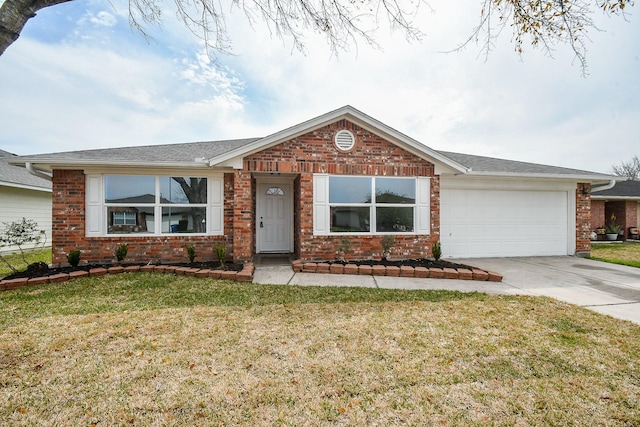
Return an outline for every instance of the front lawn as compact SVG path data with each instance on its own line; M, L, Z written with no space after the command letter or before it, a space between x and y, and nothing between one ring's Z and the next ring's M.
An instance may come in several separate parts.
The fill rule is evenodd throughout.
M214 425L317 426L350 425L593 425L628 426L640 424L640 326L547 298L485 295L477 293L256 285L176 276L134 273L75 280L67 283L28 287L0 293L0 418L8 425L138 425L151 426Z
M618 243L592 243L591 252L591 259L603 261L618 264L626 265L640 268L640 243L630 242L622 242Z

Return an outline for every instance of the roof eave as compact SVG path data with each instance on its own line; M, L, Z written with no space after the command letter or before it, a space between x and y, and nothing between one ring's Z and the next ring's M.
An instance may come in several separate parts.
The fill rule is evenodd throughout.
M600 195L596 193L592 193L591 198L593 200L611 200L632 201L640 201L640 196L612 196Z
M470 171L467 176L498 177L529 178L570 180L572 181L587 182L593 184L606 183L611 181L612 177L608 175L590 174L565 174L543 173L524 173L502 172Z
M24 189L36 191L47 192L51 193L52 189L50 188L24 184L17 183L4 181L0 181L0 186L1 186Z
M19 161L14 161L10 164L19 165L23 165L30 163L46 170L61 169L81 169L87 167L91 168L102 167L143 168L163 167L170 168L210 169L209 165L207 161L179 162L152 162L126 161L120 160L116 161L92 160L79 160L63 159L65 160L37 157L20 157Z

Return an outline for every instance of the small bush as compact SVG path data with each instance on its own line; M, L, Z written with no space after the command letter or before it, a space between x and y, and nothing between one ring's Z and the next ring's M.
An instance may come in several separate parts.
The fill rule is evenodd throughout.
M46 235L43 230L37 230L38 225L35 220L27 219L23 217L21 221L16 221L8 223L4 222L4 228L0 234L0 249L4 247L10 247L14 246L18 248L22 258L26 265L25 245L34 245L35 248L40 242L44 246L46 239ZM9 257L5 257L0 254L0 261L4 262L14 273L17 272L17 268L9 261Z
M338 247L337 252L342 254L343 260L345 260L346 261L348 253L350 252L351 248L351 242L350 238L346 237L343 237L339 246Z
M122 262L127 255L128 251L128 244L124 243L118 245L115 252L116 258L118 262Z
M77 267L80 261L81 257L81 252L78 250L71 250L67 256L67 260L69 264L73 267Z
M433 256L436 261L440 260L441 256L442 256L441 245L439 241L438 241L434 243L432 247L432 252Z
M385 259L389 256L392 249L396 244L395 238L393 236L389 235L385 235L381 240L382 250L382 258Z
M226 261L227 248L225 243L223 242L217 242L214 251L215 257L221 266L224 266Z
M195 259L196 255L196 249L194 245L190 243L189 243L185 245L185 246L187 253L188 258L190 263L193 263Z

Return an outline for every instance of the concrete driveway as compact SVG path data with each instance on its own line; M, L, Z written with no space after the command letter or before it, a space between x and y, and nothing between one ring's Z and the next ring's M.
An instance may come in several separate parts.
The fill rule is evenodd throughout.
M519 291L516 293L551 297L567 302L588 308L601 313L640 324L640 269L574 257L534 257L524 258L457 260L463 263L475 264L483 268L503 273L503 283Z
M601 313L640 324L640 269L573 257L525 257L513 258L456 259L455 262L497 272L503 275L503 283L455 280L406 278L377 276L364 276L300 273L294 273L290 266L256 266L254 277L256 283L327 286L354 286L399 289L445 289L463 291L476 291L492 293L546 296L588 308Z

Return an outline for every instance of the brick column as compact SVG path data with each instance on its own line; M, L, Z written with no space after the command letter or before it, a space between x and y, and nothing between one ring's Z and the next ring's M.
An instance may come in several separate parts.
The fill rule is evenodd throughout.
M233 221L233 247L234 261L238 262L251 260L253 252L253 236L254 232L253 228L254 222L253 212L252 183L251 173L237 169L234 173L234 198Z
M66 256L70 250L82 248L85 238L85 176L82 170L54 170L52 182L52 264L67 263Z
M591 226L591 214L590 210L591 206L591 185L587 183L578 183L576 190L576 256L585 257L590 255L591 242L590 238Z

